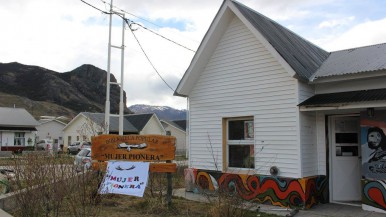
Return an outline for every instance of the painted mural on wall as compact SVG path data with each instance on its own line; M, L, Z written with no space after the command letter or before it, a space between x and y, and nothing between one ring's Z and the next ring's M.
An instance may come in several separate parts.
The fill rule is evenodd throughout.
M369 117L366 112L361 112L361 134L362 166L362 176L368 179L386 179L386 127L386 111L375 111L373 116Z
M374 180L362 180L363 192L362 200L363 204L383 210L386 210L386 181ZM372 210L375 211L377 210Z
M219 188L231 191L236 191L244 199L250 201L256 201L260 203L268 203L279 206L291 208L309 208L320 202L327 202L327 198L323 193L328 185L326 176L317 176L308 178L298 179L275 177L271 176L257 175L235 174L224 173L213 171L208 171L192 169L186 169L191 171L185 173L194 176L196 186L201 189L215 190Z

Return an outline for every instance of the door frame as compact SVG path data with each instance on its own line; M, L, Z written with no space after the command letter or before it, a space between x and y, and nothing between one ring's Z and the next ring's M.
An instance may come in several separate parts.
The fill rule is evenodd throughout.
M332 130L336 128L332 125L336 123L335 122L336 118L349 117L357 117L359 120L358 124L360 128L360 115L361 114L341 114L337 115L330 115L329 114L327 123L328 131L328 145L328 161L329 191L329 199L330 203L342 204L361 207L361 200L360 203L355 203L336 201L333 200L333 169L333 155L335 152L335 150L333 150L333 133L336 133ZM361 154L360 145L361 147L360 140L360 136L361 138L360 131L359 130L358 153L359 157L358 161L359 161ZM359 162L359 171L361 175L361 162ZM358 189L361 193L362 189ZM359 183L360 181L360 177L358 181Z

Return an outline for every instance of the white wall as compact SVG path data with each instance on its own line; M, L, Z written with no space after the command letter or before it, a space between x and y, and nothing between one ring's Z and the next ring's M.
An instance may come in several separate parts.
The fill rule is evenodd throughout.
M318 175L318 154L316 138L316 112L311 111L309 112L299 112L299 121L300 145L301 167L301 171L302 177ZM307 99L311 97L315 94L315 90L314 85L310 85L301 81L298 81L298 90L299 98L298 103L302 102Z
M98 129L97 125L92 122L84 116L80 114L80 115L76 116L65 128L63 131L64 141L64 147L68 147L68 137L71 136L71 143L75 142L76 141L84 141L83 136L87 136L85 141L91 141L91 136L93 136L97 135L96 131L97 132L101 130L100 128ZM79 137L79 139L76 138Z
M154 115L153 115L145 126L140 133L140 135L155 134L161 135L165 135L165 132L162 126Z
M0 145L5 146L13 146L14 144L14 132L2 132L2 144Z
M186 133L183 131L175 127L168 124L167 124L165 128L165 131L170 131L172 136L176 137L176 154L181 154L185 155L186 153Z
M4 132L0 132L1 141L0 145L3 146L14 146L15 132L3 131ZM24 130L25 136L24 134L25 142L25 146L33 146L35 143L35 132L25 131ZM28 144L28 138L31 138L31 144ZM22 131L16 131L19 132L24 132Z
M269 174L269 168L274 165L280 169L280 176L299 177L299 157L298 117L296 79L290 77L284 69L238 18L234 18L225 32L213 54L189 96L190 114L190 158L190 167L215 170L214 161L216 161L219 167L222 168L222 119L226 117L254 116L255 137L256 169L256 173L263 174ZM214 155L209 153L212 146Z
M63 135L63 129L65 125L60 123L56 121L49 121L36 126L37 131L37 135L39 138L39 140L49 138L53 140L57 139L59 143L57 144L64 144Z

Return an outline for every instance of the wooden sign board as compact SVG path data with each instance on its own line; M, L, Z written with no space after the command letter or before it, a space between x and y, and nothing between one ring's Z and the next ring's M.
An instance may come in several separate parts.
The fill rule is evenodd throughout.
M176 151L175 143L176 139L172 136L156 135L122 135L124 136L116 135L100 135L92 138L92 143L91 150L93 160L102 161L114 160L129 161L152 162L156 162L169 160L173 160L175 157L175 149Z
M176 163L151 163L149 167L149 172L158 173L170 172L171 173L176 173L177 169L177 167ZM107 162L103 161L105 162L93 162L93 169L96 170L106 171L107 167Z

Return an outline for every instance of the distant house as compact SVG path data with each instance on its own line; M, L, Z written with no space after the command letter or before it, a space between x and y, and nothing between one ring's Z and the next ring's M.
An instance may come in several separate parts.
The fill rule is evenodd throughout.
M23 108L12 108L0 107L0 141L1 151L7 151L5 150L14 151L19 151L23 149L28 146L34 146L35 142L35 132L37 131L36 126L40 124L34 119L34 117Z
M64 146L66 147L70 144L76 141L91 141L91 136L102 134L106 131L105 120L105 113L97 113L81 112L65 126L63 130L64 134ZM126 136L126 134L141 134L139 135L154 134L165 135L165 131L161 123L158 118L155 114L131 114L129 115L124 115L123 126L123 132ZM118 117L110 117L110 123L109 130L110 134L118 134L119 130L119 121Z
M176 90L175 95L187 97L189 110L188 117L189 176L194 183L203 188L213 189L217 186L226 188L230 186L236 187L242 199L266 202L285 207L300 208L309 208L321 202L353 204L362 204L363 209L386 213L386 67L386 44L381 44L332 52L327 52L267 17L235 1L225 0L220 8Z
M186 120L175 120L171 121L165 120L161 120L161 122L166 132L166 135L170 135L176 137L176 155L183 155L187 156L186 137Z
M46 120L39 120L39 125L36 126L37 132L36 136L37 135L36 139L38 140L47 139L52 139L54 143L55 144L62 145L64 144L63 135L63 129L66 125L67 124L59 120L53 119L48 119Z

